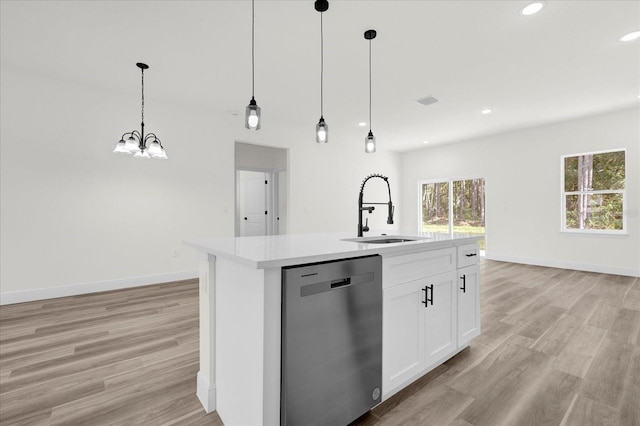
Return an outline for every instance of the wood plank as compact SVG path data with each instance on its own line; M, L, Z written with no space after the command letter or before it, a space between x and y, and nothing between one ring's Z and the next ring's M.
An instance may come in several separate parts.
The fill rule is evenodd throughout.
M569 411L562 422L562 426L608 425L617 425L618 423L616 408L600 403L583 395L575 394L575 399Z
M570 337L566 345L562 351L557 357L555 363L555 368L559 370L581 378L585 378L598 351L606 335L606 330L593 327L587 325L583 325Z
M512 424L521 426L534 425L558 425L558 419L562 418L572 403L574 394L581 384L581 378L552 369L548 369L545 374L540 377L533 383L527 386L527 392L529 396L525 397L524 403L515 405L505 420L505 424Z
M635 345L640 345L640 311L631 310L622 308L618 310L618 314L608 335L611 338Z
M635 346L606 337L605 338L587 374L581 393L589 398L601 403L612 406L617 407L621 402L622 397L625 391L626 381L631 373L630 368Z

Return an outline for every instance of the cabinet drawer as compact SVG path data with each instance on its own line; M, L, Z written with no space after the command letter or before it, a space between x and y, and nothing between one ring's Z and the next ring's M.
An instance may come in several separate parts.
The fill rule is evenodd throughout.
M449 248L392 257L383 257L383 288L391 287L400 284L431 276L456 269L456 248Z
M459 268L477 264L479 263L479 250L477 242L472 244L462 245L457 248L458 251L457 266Z

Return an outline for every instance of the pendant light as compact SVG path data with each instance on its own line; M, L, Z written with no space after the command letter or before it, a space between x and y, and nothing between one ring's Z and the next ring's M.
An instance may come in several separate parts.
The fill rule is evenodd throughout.
M252 97L249 104L246 108L245 119L245 128L252 130L258 130L261 126L261 108L257 104L254 97L255 81L255 54L254 43L255 23L254 4L254 0L252 0Z
M320 96L321 116L317 125L316 126L316 142L322 144L328 143L328 126L325 121L323 115L323 71L324 67L323 54L323 12L328 11L329 4L327 0L316 0L314 4L316 11L320 12L320 20L321 50L321 87Z
M141 114L141 131L134 130L123 135L113 151L114 153L133 154L135 158L149 159L148 158L164 159L168 158L159 138L154 133L144 134L144 70L150 67L143 63L137 63L136 66L141 69L142 79L141 85L142 89ZM147 148L147 142L149 142L149 146Z
M372 120L371 117L372 93L371 86L372 88L371 67L371 40L375 38L377 34L375 30L368 30L364 32L364 38L369 41L369 121L370 129L366 138L365 139L365 153L376 153L376 140L371 129L371 124Z

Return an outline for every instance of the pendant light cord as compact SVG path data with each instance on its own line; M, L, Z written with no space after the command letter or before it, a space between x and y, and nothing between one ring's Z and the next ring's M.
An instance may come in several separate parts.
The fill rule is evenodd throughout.
M323 12L320 13L321 19L321 117L323 117L323 68L324 70L323 63Z
M255 62L254 43L255 23L255 19L254 6L255 0L252 0L252 99L254 98L255 86Z
M369 115L370 133L372 126L371 119L372 113L371 115L372 107L372 90L371 63L371 39L369 39L369 98L370 96L369 103Z

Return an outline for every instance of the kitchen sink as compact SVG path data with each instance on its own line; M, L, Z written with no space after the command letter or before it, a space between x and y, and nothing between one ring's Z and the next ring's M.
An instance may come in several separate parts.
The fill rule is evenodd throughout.
M381 244L398 243L403 242L414 241L416 241L412 239L396 238L384 238L380 239L374 239L366 240L366 243L377 244Z
M346 239L341 240L346 241L367 244L384 244L401 243L422 240L429 238L418 237L390 236L384 236L370 237L365 237Z

